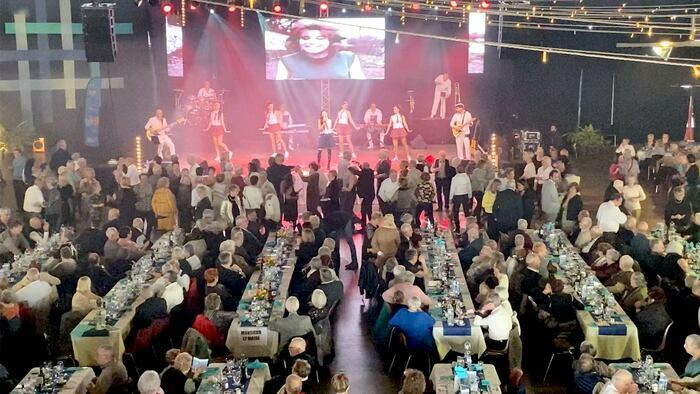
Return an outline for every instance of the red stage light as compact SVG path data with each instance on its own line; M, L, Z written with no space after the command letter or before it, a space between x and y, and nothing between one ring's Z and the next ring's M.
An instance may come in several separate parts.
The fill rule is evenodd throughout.
M228 6L228 10L230 13L234 13L236 10L236 6L234 5L230 5Z
M162 3L161 4L161 11L165 16L169 15L173 12L174 8L173 4L171 2L167 1Z
M370 3L366 3L368 4L365 4L363 10L367 12L371 11L372 9L372 5Z
M273 7L273 12L277 13L281 13L282 11L282 7L279 3L275 3Z
M480 6L482 9L486 9L490 8L491 2L487 0L482 0L480 4Z
M457 0L451 0L450 3L450 7L455 8L459 6L457 5L459 5Z
M198 7L199 4L193 1L192 0L189 4L189 7L190 11L195 11Z
M420 9L420 4L418 3L412 3L411 5L411 9L416 11Z
M321 2L319 6L320 10L324 12L327 11L329 7L327 2L323 1L325 2Z

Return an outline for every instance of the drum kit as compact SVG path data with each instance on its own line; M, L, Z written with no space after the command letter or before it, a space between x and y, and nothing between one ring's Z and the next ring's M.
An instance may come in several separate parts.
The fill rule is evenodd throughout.
M183 107L189 125L195 128L203 129L207 128L211 112L214 108L216 103L220 103L223 108L225 94L229 90L221 90L216 92L215 97L203 97L192 95L187 97Z

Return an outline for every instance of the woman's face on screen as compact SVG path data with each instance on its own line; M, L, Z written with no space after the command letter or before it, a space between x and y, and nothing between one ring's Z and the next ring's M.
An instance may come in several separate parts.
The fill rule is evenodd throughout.
M299 40L299 45L302 51L312 54L318 54L327 51L330 45L330 42L327 36L322 32L318 30L302 30Z

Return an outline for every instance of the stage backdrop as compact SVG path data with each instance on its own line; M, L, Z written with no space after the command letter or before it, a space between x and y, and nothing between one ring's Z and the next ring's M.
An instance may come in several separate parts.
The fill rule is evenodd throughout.
M297 122L314 124L320 110L320 81L266 81L263 31L254 12L245 13L245 28L240 26L240 10L230 15L225 9L211 15L204 6L191 14L184 30L184 78L168 78L164 18L156 7L135 7L131 1L119 1L116 14L119 52L115 64L88 64L84 57L79 8L81 0L7 0L0 2L0 121L10 129L23 122L34 127L52 143L65 137L73 149L86 151L102 159L115 153L133 154L133 137L143 134L143 125L156 106L163 106L169 119L175 118L175 89L183 89L183 98L195 94L204 80L211 80L214 88L231 90L225 97L225 114L231 133L224 138L234 151L242 149L268 150L266 138L259 134L265 102L285 103ZM547 64L540 63L540 54L504 50L499 60L495 48L486 47L484 74L467 74L467 45L392 34L385 35L385 80L339 80L331 82L331 106L334 115L343 100L347 100L357 122L371 102L376 102L387 117L393 104L408 108L409 90L416 101L415 113L408 119L429 117L436 75L449 71L453 82L460 82L462 100L473 114L481 118L484 131L506 132L517 127L545 128L553 122L563 131L573 130L576 122L579 76L584 70L581 121L641 140L646 132L669 130L675 138L681 138L686 118L687 93L671 86L690 82L689 70L667 67L575 59L552 55ZM99 78L99 148L85 148L85 89L91 78ZM404 27L397 19L387 19L387 27L455 37L467 37L468 28L409 19ZM179 152L213 153L207 135L185 127L175 132ZM564 46L571 44L572 36L549 36L506 30L505 40ZM581 33L574 38L578 44L599 48L599 36L589 37ZM415 131L449 139L449 129L436 126ZM615 124L610 125L612 74L616 76ZM493 24L487 30L486 40L495 41L496 30ZM90 114L97 109L91 101Z

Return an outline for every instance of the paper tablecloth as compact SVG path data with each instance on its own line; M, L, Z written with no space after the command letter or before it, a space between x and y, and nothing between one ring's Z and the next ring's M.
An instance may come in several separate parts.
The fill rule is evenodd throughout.
M451 394L452 392L454 381L454 377L451 364L444 363L440 363L434 365L430 375L430 380L432 381L434 390L438 394ZM484 377L489 381L489 393L501 393L500 385L501 383L496 370L494 366L490 364L483 364Z
M58 392L58 394L85 394L87 391L87 386L95 376L94 371L90 368L80 368L71 374L66 383ZM14 390L10 393L15 394L19 394L23 392L22 385L28 382L39 375L39 368L33 368L22 380Z
M268 364L262 363L265 367L253 370L246 392L246 394L260 394L263 392L265 384L267 381L271 380L271 376ZM209 365L209 368L215 368L221 370L225 367L225 363L214 363ZM200 389L196 392L199 394L210 394L210 390L206 390L204 385L200 385Z

